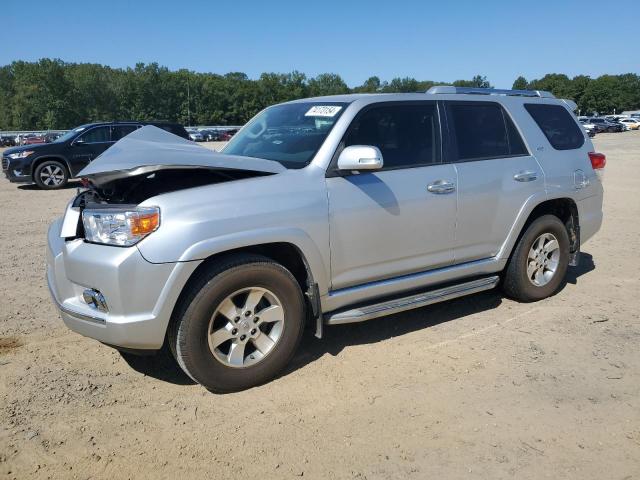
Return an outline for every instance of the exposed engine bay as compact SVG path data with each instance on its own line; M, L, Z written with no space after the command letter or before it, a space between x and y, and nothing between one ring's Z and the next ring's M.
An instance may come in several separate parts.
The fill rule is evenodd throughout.
M75 199L74 206L83 208L89 205L123 204L136 205L149 198L162 194L191 188L261 176L270 175L270 173L253 171L212 169L197 167L187 168L181 167L179 168L169 168L119 177L103 183L99 183L89 179L83 179L83 184L88 188Z

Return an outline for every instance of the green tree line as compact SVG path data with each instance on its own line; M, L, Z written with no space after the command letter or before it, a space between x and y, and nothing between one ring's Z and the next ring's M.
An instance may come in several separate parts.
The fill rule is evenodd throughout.
M70 63L55 59L43 59L37 62L16 61L0 68L0 130L64 129L95 120L164 120L195 125L235 125L244 123L260 110L275 103L304 97L355 92L420 92L436 85L450 85L450 83L404 77L384 81L373 75L361 85L350 88L338 74L326 73L311 77L297 71L289 73L263 73L258 79L250 79L245 73L235 72L225 74L199 73L184 69L173 71L156 63L147 64L139 63L133 68L114 68L98 64ZM564 98L574 98L583 111L640 108L640 80L637 75L602 76L597 79L581 76L570 79L563 75L554 74L529 82L521 77L516 81L517 86L550 90ZM486 77L479 75L470 80L457 80L451 84L458 86L491 87Z
M619 113L626 110L640 110L640 76L632 73L617 75L603 75L594 79L584 75L580 75L570 78L565 74L548 74L541 78L528 81L521 76L516 79L513 85L513 89L521 89L544 90L552 92L556 97L575 100L580 111L584 116L593 113L607 114L612 113Z

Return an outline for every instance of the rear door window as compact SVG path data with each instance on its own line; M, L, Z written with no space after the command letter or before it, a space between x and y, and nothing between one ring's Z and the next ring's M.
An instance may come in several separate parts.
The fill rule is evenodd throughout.
M141 126L139 125L132 124L130 125L117 125L112 127L112 141L117 141L136 130Z
M435 102L422 102L417 104L412 103L394 104L377 104L368 108L357 117L351 125L344 141L344 146L361 145L377 146L383 155L384 169L402 168L433 164L439 161L439 129L437 108Z
M457 150L457 158L461 161L469 161L513 156L528 155L527 150L521 137L510 118L499 104L491 102L448 102L449 118L454 130L454 143Z
M93 128L85 133L79 138L85 143L107 143L111 141L110 136L110 127L106 126L102 126Z
M584 143L584 134L578 126L575 121L572 114L564 107L560 105L538 104L524 104L525 108L540 128L554 149L559 150L579 149ZM599 123L604 121L599 119Z

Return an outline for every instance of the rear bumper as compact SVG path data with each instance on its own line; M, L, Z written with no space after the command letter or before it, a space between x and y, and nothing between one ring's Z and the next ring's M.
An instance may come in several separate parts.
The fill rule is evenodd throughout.
M52 297L63 321L73 331L113 346L133 349L154 350L161 348L172 312L180 292L199 262L190 262L155 264L146 261L136 247L122 248L89 244L81 240L67 241L60 237L61 220L57 220L49 229L47 259L47 280ZM104 295L109 312L102 312L84 302L83 293L85 289L97 289Z
M579 223L580 225L580 243L583 244L596 234L601 227L603 220L603 212L602 208L603 202L603 196L601 195L594 195L583 199L577 202Z

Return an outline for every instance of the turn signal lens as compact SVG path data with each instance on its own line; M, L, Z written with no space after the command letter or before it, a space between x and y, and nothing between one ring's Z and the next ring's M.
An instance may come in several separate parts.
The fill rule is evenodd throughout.
M136 217L130 217L131 227L131 234L137 236L146 235L154 231L158 228L160 219L159 216L159 212L157 209L153 211L148 213L141 213Z

